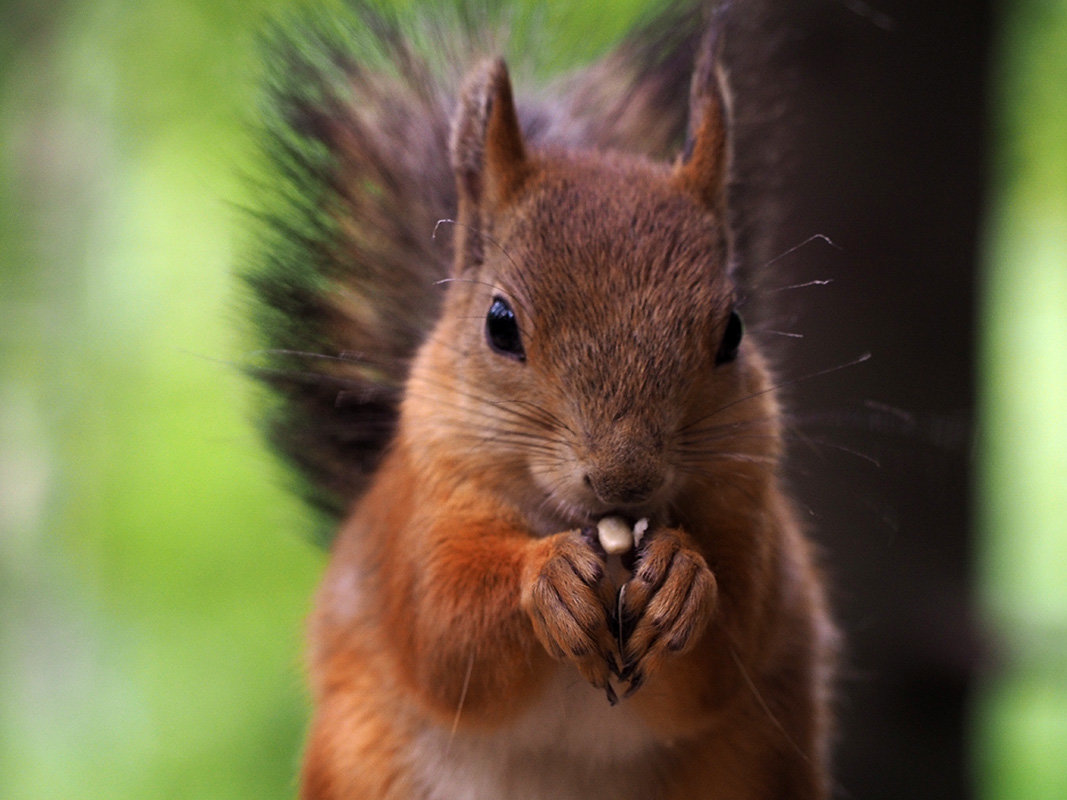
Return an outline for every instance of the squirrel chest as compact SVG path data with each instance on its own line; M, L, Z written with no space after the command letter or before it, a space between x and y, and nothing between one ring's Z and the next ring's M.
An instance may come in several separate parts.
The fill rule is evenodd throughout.
M602 797L636 800L654 796L657 786L655 764L664 762L658 751L662 746L641 719L625 707L609 707L601 693L571 671L556 665L532 702L516 719L491 732L453 732L445 729L424 730L415 737L410 755L413 780L432 800L494 800L498 798L579 800Z

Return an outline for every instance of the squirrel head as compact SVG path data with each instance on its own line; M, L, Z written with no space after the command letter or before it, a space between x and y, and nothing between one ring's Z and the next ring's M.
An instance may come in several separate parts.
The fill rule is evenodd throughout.
M505 64L500 60L485 63L468 82L453 131L452 156L459 198L454 267L441 319L416 359L403 409L402 436L431 463L446 461L457 476L487 482L547 532L590 522L610 512L669 520L682 497L721 486L724 476L768 474L777 456L777 412L760 355L743 336L731 274L731 238L725 214L729 165L728 110L721 72L712 64L698 66L693 83L688 141L673 166L615 153L572 152L529 146L520 125Z

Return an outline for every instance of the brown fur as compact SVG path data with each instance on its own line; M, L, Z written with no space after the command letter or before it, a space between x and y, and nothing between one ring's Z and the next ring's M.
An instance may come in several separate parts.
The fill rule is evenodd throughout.
M415 358L392 444L364 496L343 523L313 616L311 665L316 711L305 759L301 797L306 799L447 797L821 798L826 796L827 685L833 638L811 552L779 483L779 412L764 361L748 339L732 362L716 358L736 297L730 274L731 243L724 209L730 160L726 95L719 69L706 62L695 72L689 146L674 166L615 153L537 148L523 141L504 64L489 61L471 75L453 132L452 159L460 199L454 269L439 322ZM652 520L624 592L621 620L605 557L586 529L608 513ZM524 360L497 353L486 343L485 316L495 296L511 304L521 333ZM587 741L567 745L567 730L587 731ZM500 772L484 753L500 753Z

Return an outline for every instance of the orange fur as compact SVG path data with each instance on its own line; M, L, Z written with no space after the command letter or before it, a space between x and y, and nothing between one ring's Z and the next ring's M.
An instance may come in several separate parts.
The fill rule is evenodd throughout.
M834 635L808 546L779 483L779 412L763 358L747 339L734 359L718 356L735 300L730 274L730 239L721 205L728 171L727 112L719 69L700 69L693 95L694 141L674 168L612 153L553 151L524 144L503 63L494 62L477 71L467 87L452 143L460 206L455 269L441 317L413 364L396 435L368 490L340 530L311 624L311 667L316 709L305 759L301 796L306 800L472 798L821 798L826 796L827 691ZM651 518L616 617L618 589L588 528L607 513ZM513 309L523 352L498 353L486 342L485 313L497 296Z

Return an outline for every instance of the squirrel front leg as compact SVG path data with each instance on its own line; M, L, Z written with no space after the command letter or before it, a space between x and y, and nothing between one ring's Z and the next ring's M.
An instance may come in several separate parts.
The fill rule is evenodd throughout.
M610 681L612 674L619 675L620 666L617 658L615 638L610 632L614 599L605 578L605 560L594 548L588 534L571 531L539 540L532 548L523 579L522 605L532 622L534 633L547 652L558 660L572 663L593 686L604 691L612 704L617 699Z
M402 535L393 540L391 564L384 565L387 580L400 580L386 626L395 634L401 662L415 691L446 719L462 705L463 719L498 720L519 709L544 677L549 657L573 664L590 683L609 692L611 672L618 669L609 619L613 601L603 586L604 558L577 530L540 538L532 536L499 512L473 516L473 498L465 498L458 513L439 513L417 545Z
M717 586L715 577L689 535L678 529L665 528L653 531L642 540L637 553L632 577L622 587L619 601L623 667L620 678L628 683L627 695L633 694L667 657L687 653L703 635L716 608Z

